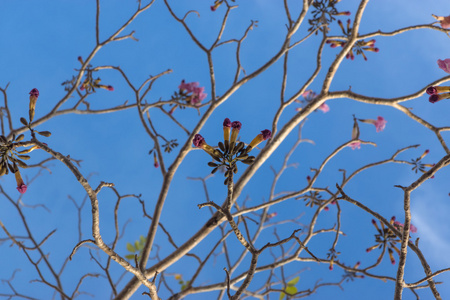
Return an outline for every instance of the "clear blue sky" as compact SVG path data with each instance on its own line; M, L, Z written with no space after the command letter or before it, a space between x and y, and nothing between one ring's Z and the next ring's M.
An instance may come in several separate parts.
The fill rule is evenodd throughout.
M48 1L4 1L0 3L0 88L10 84L7 91L14 127L20 127L19 117L28 116L28 93L33 87L40 90L35 118L46 115L65 94L62 82L71 78L79 67L78 56L86 57L95 45L95 1ZM306 177L337 147L350 139L354 113L358 118L373 119L380 115L388 122L385 130L377 134L370 124L361 124L361 139L374 142L378 146L363 145L360 150L346 149L330 162L316 186L333 188L343 175L337 170L345 168L349 173L365 164L390 157L397 149L416 144L422 145L401 155L401 159L410 160L421 155L426 148L432 150L424 162L435 164L445 153L432 132L392 107L371 105L344 99L329 100L330 113L314 112L304 124L303 137L314 140L315 144L301 144L289 162L299 164L286 172L275 192L299 190L306 185ZM162 180L160 170L153 167L153 156L147 155L153 144L140 123L137 108L117 113L101 115L69 115L59 116L39 126L38 130L50 130L53 136L44 140L55 150L82 161L80 169L94 187L101 181L113 182L121 194L141 194L150 212L157 198ZM136 87L149 77L170 69L174 71L158 80L146 98L149 103L169 99L182 80L200 82L210 98L211 89L206 57L195 45L181 26L172 19L162 0L156 0L154 6L139 16L122 34L127 34L134 30L139 43L130 39L110 44L100 51L91 62L95 66L109 65L122 67ZM450 38L443 33L425 29L392 37L378 37L376 44L381 52L367 54L368 62L359 57L343 61L331 86L331 91L351 89L355 92L369 96L391 98L413 93L447 74L437 67L436 60L450 58ZM80 204L85 194L71 173L58 161L48 163L51 174L44 170L35 178L38 170L23 170L27 182L33 179L22 199L26 205L45 204L49 212L40 207L24 210L39 240L54 228L58 229L44 247L58 269L77 241L77 212L68 195ZM260 77L248 83L213 113L200 133L214 146L222 137L222 122L225 117L242 122L241 138L248 142L262 129L270 128L280 96L282 61L279 61ZM433 271L450 266L450 226L447 221L450 208L449 186L450 172L445 168L412 194L412 222L418 229L413 238L420 237L420 247ZM251 31L242 49L241 60L247 72L254 70L280 49L286 21L280 1L238 1L238 8L232 11L223 38L241 37L251 20L258 20L258 27ZM209 217L207 209L198 211L197 204L206 201L201 183L186 177L204 177L211 171L206 165L208 158L202 151L196 151L188 155L175 176L161 220L179 245L199 229ZM403 195L394 185L409 185L419 177L406 164L372 168L347 185L346 193L388 218L394 215L403 222ZM372 0L367 6L360 29L361 34L379 30L388 31L403 27L434 22L430 14L450 15L450 3L445 1ZM347 234L340 239L337 250L342 252L339 259L348 265L361 261L366 266L375 262L377 251L366 254L365 249L373 244L374 229L370 223L371 216L345 203L342 207L342 230ZM49 299L54 293L41 283L28 282L38 277L20 250L6 243L1 244L0 279L8 279L15 269L21 269L13 282L18 290L40 299ZM363 292L365 299L391 299L394 291L394 284L366 278L343 284L344 292L335 286L321 289L310 299L358 299ZM191 9L199 10L201 17L189 15L189 24L202 43L209 46L218 30L224 6L212 13L209 8L213 1L198 0L172 4L179 17ZM258 172L241 195L240 204L248 196L251 200L247 205L256 205L268 197L273 175L270 166L278 170L297 135L296 129ZM287 95L292 94L308 79L316 65L315 54L321 35L312 37L290 55ZM98 72L103 84L115 86L113 92L100 89L88 99L92 110L136 102L133 93L117 72L105 70ZM100 41L109 36L134 12L137 3L112 0L101 2ZM148 220L143 220L138 200L129 198L122 201L121 226L130 219L117 251L126 255L125 243L147 233ZM306 289L320 279L326 282L339 280L343 272L338 268L330 272L327 265L296 263L286 268L287 273L306 269L300 276L299 289ZM426 95L405 104L416 114L435 125L448 126L449 101L430 104ZM234 47L225 45L214 53L218 96L227 90L235 72ZM70 291L84 267L91 272L102 273L90 258L87 248L82 248L67 266L62 280ZM112 192L105 190L100 199L102 235L108 242L113 239L113 210L116 199ZM300 221L305 224L312 215L303 202L292 199L270 209L279 213L274 222L304 214ZM150 111L154 126L167 138L185 142L187 135L156 109ZM24 233L16 211L2 196L1 200L0 220L19 235ZM210 284L223 279L224 259L218 258L200 277L198 283ZM207 180L211 199L221 204L226 193L220 174ZM424 273L417 259L411 253L408 257L405 279L410 282L422 279ZM173 115L191 131L199 119L197 111L190 109L178 110ZM324 51L323 70L309 89L319 91L327 67L339 50L326 47ZM188 279L197 263L192 259L186 259L168 269L169 274L183 273ZM108 288L106 279L86 280L81 289L95 294L101 299L101 291ZM309 249L324 259L335 235L312 242ZM373 273L395 277L398 265L392 266L387 257ZM18 198L13 176L3 176L0 184L11 197ZM336 207L330 207L330 211L321 213L320 224L327 228L336 223ZM446 283L437 286L444 300L450 297L450 275L444 274L435 279ZM90 208L87 202L83 212L83 238L90 238ZM156 236L163 257L171 248L160 230ZM350 0L338 4L339 10L355 13L358 1ZM297 113L293 105L282 116L281 125ZM293 226L284 226L277 231L282 237L290 236ZM295 40L303 38L309 24L303 24ZM211 299L211 294L189 296L185 299ZM32 161L36 162L48 156L34 151ZM269 228L261 243L275 240ZM289 1L294 15L299 12L298 1ZM420 299L431 299L431 292L419 290ZM0 283L0 293L11 292L5 283ZM207 245L217 240L217 233L203 242ZM79 99L74 97L62 107L69 108ZM123 270L113 265L116 281ZM410 291L404 290L404 299L415 299ZM337 24L333 24L331 34L341 34ZM177 154L165 154L168 165ZM179 288L173 278L168 276L172 288ZM202 245L194 253L205 255ZM141 299L139 291L133 299ZM168 294L164 292L159 297L167 298Z

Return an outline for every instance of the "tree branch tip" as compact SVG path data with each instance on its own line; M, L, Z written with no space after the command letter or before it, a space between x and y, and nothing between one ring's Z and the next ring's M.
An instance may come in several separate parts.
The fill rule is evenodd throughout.
M401 189L404 191L406 190L406 187L404 187L400 185L395 185L393 186Z

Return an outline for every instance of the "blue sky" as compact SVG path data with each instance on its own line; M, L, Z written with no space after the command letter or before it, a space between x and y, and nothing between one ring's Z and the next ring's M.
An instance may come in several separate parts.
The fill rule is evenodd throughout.
M40 90L36 118L46 115L66 93L60 83L71 78L79 67L78 56L86 57L95 45L95 1L56 1L3 1L0 5L0 88L9 84L7 91L14 128L20 127L19 117L28 115L28 93L33 87ZM307 118L302 131L303 138L314 140L314 144L302 143L288 161L299 165L286 171L274 192L299 190L306 185L306 177L337 147L350 140L354 113L358 118L373 119L380 115L388 121L385 131L376 133L372 125L360 124L361 139L374 142L378 146L363 145L360 150L345 149L332 159L316 182L318 187L333 187L342 179L342 167L349 173L366 164L388 158L398 149L416 144L422 145L399 155L400 159L409 160L419 157L427 149L431 150L424 162L435 163L446 154L432 132L392 107L360 103L347 99L328 100L330 113L314 112ZM151 212L162 182L161 170L153 168L153 157L147 154L154 145L141 125L136 107L119 113L99 115L71 114L55 117L36 128L51 131L53 136L44 140L56 151L82 161L80 170L95 187L100 181L113 182L120 194L140 194ZM158 79L146 99L149 103L169 99L182 80L199 82L210 96L211 90L206 57L168 13L163 1L156 0L154 5L135 20L122 34L133 32L138 42L129 39L111 44L100 50L90 63L95 66L120 66L136 87L148 78L171 68L173 72ZM379 53L367 53L368 62L357 56L354 61L344 59L331 85L331 91L348 90L374 97L392 98L412 93L447 75L437 67L436 60L450 57L450 39L445 33L424 29L392 37L376 37ZM57 160L46 164L51 171L24 170L22 174L30 184L21 201L28 205L44 204L50 212L40 207L24 209L38 240L54 229L59 228L45 246L58 269L77 242L77 212L68 195L81 204L85 194L71 173ZM248 142L261 130L270 128L280 97L282 63L281 59L260 76L243 86L212 114L200 132L212 146L222 138L222 122L225 117L243 122L240 139ZM433 271L449 267L450 231L446 213L450 210L448 182L450 175L446 168L412 194L412 221L419 231L412 238L420 237L420 247ZM242 64L247 72L252 72L280 49L286 21L281 5L275 1L237 1L238 8L232 10L223 38L240 38L253 19L259 23L249 34L241 49ZM201 183L186 177L206 177L210 171L206 164L209 158L201 151L193 151L187 157L175 175L161 220L179 245L201 227L211 214L205 209L198 211L197 204L206 201ZM345 187L347 194L388 218L394 215L403 222L403 194L394 185L409 185L419 177L406 165L390 165L371 169L360 174ZM361 34L379 30L388 31L403 27L434 22L431 14L447 16L450 11L449 1L422 2L377 0L368 3L360 29ZM347 234L339 240L340 260L349 265L361 261L363 266L376 262L376 250L368 254L364 250L373 244L374 229L370 222L371 216L342 202L342 230ZM0 245L5 259L0 260L0 279L8 279L15 269L21 269L13 282L16 288L39 299L49 299L54 293L43 284L29 281L38 277L20 250L7 242ZM285 155L296 141L296 128L249 182L237 202L241 204L248 197L247 206L256 205L268 199L273 177L272 168L279 170ZM210 2L197 0L171 4L180 17L190 10L199 10L200 18L193 14L187 17L189 25L202 43L210 45L218 31L225 9L222 5L215 13L210 11ZM393 297L394 284L366 278L343 284L344 292L335 286L321 289L310 299L357 299L363 291L366 299L383 299ZM316 68L315 54L320 41L320 36L313 36L290 54L286 96L291 95L301 87ZM91 109L101 109L135 102L134 95L118 72L103 70L96 74L102 78L102 83L114 86L113 92L100 89L88 98ZM126 255L126 243L146 234L149 221L142 218L142 211L137 199L127 198L121 204L120 223L128 225L116 251ZM136 8L136 4L113 0L101 2L100 40L105 39L126 21ZM330 272L327 264L295 263L285 268L287 275L301 271L298 289L307 289L319 279L327 282L340 280L343 271L338 268ZM224 45L213 54L219 96L230 88L235 70L235 45ZM403 104L433 125L448 126L449 102L429 103L427 94ZM101 274L86 249L82 248L67 266L62 280L70 291L83 269ZM102 235L110 242L113 237L113 211L116 198L112 191L104 190L100 200ZM279 213L274 222L302 215L300 222L307 224L312 212L300 201L291 199L270 209ZM155 108L150 113L154 126L166 137L184 144L188 136ZM2 195L0 220L18 236L25 233L14 209ZM217 257L201 275L197 284L209 284L223 280L224 257ZM168 269L167 280L173 289L180 288L172 277L179 272L188 279L196 266L195 260L186 258ZM209 196L217 203L222 203L226 193L221 174L207 179ZM322 71L309 88L318 91L328 67L339 49L324 48ZM173 115L191 131L201 117L195 109L178 110ZM422 279L423 271L418 260L409 254L405 277L408 282ZM104 278L87 280L81 289L95 293L98 299L109 286ZM333 239L331 234L311 242L310 249L324 259ZM395 277L397 265L391 266L387 256L373 273ZM337 222L335 206L319 217L319 226L330 227ZM11 197L18 198L13 176L3 176L0 184ZM82 215L83 238L90 238L90 208L87 202ZM201 256L217 239L220 233L216 232L193 251ZM173 249L159 230L155 241L161 246L161 257ZM282 114L280 125L284 124L295 115L300 104L294 104ZM353 20L358 1L342 1L337 8L351 11ZM278 233L285 237L291 235L294 225L279 225ZM272 229L267 229L258 245L274 240ZM449 285L444 283L437 287L444 299L450 297ZM303 24L293 40L304 38L308 24ZM47 154L33 151L32 162L47 158ZM289 1L293 16L299 12L298 1ZM211 299L211 294L189 296L185 299ZM164 156L168 165L175 157L178 149ZM330 35L341 35L338 25L334 22ZM431 299L430 291L418 290L423 299ZM115 281L122 273L122 269L114 263ZM450 275L438 275L436 281L449 282ZM76 95L62 107L69 108L78 100ZM0 293L11 292L5 283L0 283ZM415 299L412 293L405 289L403 299ZM241 251L240 245L231 237L230 244ZM169 296L165 290L160 296L165 299ZM239 270L245 271L247 259ZM271 261L268 254L261 260ZM139 291L133 299L141 299ZM257 277L254 288L262 279Z

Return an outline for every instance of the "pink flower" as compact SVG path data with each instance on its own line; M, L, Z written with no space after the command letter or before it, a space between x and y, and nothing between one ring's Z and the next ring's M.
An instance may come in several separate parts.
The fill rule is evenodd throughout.
M189 104L189 102L193 104L198 104L207 97L207 95L204 91L204 87L199 87L199 83L198 82L194 82L186 83L185 80L182 80L181 85L180 83L179 88L181 92L187 93L181 96L186 96L186 100ZM189 96L185 95L190 93L193 95Z
M432 95L446 92L450 92L450 86L431 86L427 88L426 91L427 94Z
M196 82L185 83L185 80L182 80L181 84L179 85L179 89L181 90L185 90L188 92L186 93L194 92L194 88L198 87L200 83Z
M327 113L330 109L328 105L325 103L323 103L318 109L322 111L323 113Z
M440 24L442 28L446 29L450 28L450 16L446 16L448 17L443 17L443 20L441 20Z
M201 148L204 143L205 143L205 139L200 134L196 134L193 140L193 145L194 143L195 147L197 147Z
M375 125L376 129L376 133L377 132L383 131L385 127L387 122L383 117L379 116L378 115L377 120L369 119L357 119L362 122L371 124Z
M17 190L22 194L24 194L27 190L27 186L24 184L23 184L19 186L18 185Z
M429 102L434 103L435 103L441 100L450 98L450 93L444 93L442 94L434 94L429 97Z
M380 131L384 130L385 127L387 122L383 117L379 116L378 115L377 119L374 124L376 128L376 132L380 132Z
M439 21L440 21L440 24L442 28L446 29L450 28L450 16L444 17L440 16L432 15L433 17Z
M448 58L449 59L441 60L440 59L437 61L439 68L440 68L445 71L445 72L450 73L450 59Z
M302 95L306 101L309 101L307 102L314 100L317 96L317 95L314 91L310 90L306 90L308 91L305 91Z
M193 91L192 98L192 103L194 104L198 104L208 96L206 95L208 94L204 93L204 87L194 87L192 93Z
M159 163L156 156L156 152L154 152L154 167L157 168L159 167Z
M256 136L247 147L247 153L249 152L255 147L262 142L270 138L271 138L272 134L270 130L266 129L262 131L261 132L261 133Z
M38 89L34 88L30 91L29 95L30 93L30 97L35 97L37 99L39 97L39 93Z
M223 122L224 142L225 141L227 145L228 140L229 142L230 134L231 122L229 118L225 118Z
M359 149L360 149L361 142L357 141L358 142L354 142L348 145L352 148L352 150Z
M17 190L22 194L23 194L27 191L27 187L24 183L23 179L22 178L19 170L18 170L14 173L15 175L15 176L17 184Z
M113 86L109 85L107 86L107 90L111 91L115 91L114 90Z

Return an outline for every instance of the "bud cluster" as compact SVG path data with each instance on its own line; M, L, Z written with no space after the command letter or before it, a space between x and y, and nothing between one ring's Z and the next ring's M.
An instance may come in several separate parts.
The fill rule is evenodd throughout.
M354 54L358 55L362 55L367 62L367 58L364 51L379 52L379 48L376 48L375 45L376 39L371 40L367 41L362 40L355 43L355 44L349 51L346 56L347 60L348 59L354 60L355 55ZM348 38L350 38L352 29L350 25L352 20L348 19L347 24L345 28L342 22L338 19L338 23L344 35ZM346 41L336 40L327 40L325 43L330 44L331 48L342 47L346 45Z
M428 102L435 103L441 100L450 98L450 86L431 86L426 89L426 93L430 95L429 100L430 101Z
M105 89L109 91L114 91L114 90L113 86L100 84L101 80L99 77L96 79L93 78L93 72L96 70L93 70L91 65L90 64L86 67L85 71L86 71L85 79L81 85L80 84L80 89L81 91L85 90L89 93L94 92L96 88L100 88ZM84 66L84 62L81 56L79 56L78 59L82 66L83 64Z
M329 24L334 20L336 16L346 15L347 16L351 14L349 11L338 12L335 6L341 0L315 0L312 4L313 8L312 13L313 18L308 20L308 21L311 26L307 31L313 31L317 29L316 34L320 31L327 33L329 30Z
M226 168L225 175L226 179L224 184L227 184L232 178L233 173L237 173L238 169L236 163L239 161L249 165L253 163L256 157L248 155L249 152L260 143L270 138L271 136L271 131L267 129L264 130L253 139L247 147L245 147L245 143L241 141L237 143L237 137L242 126L241 122L237 121L231 122L227 117L223 123L224 142L219 142L218 144L219 150L207 144L204 138L200 134L196 134L193 140L195 147L203 149L206 152L216 161L214 162L209 162L208 165L213 168L211 173L215 173L219 168L223 166Z

